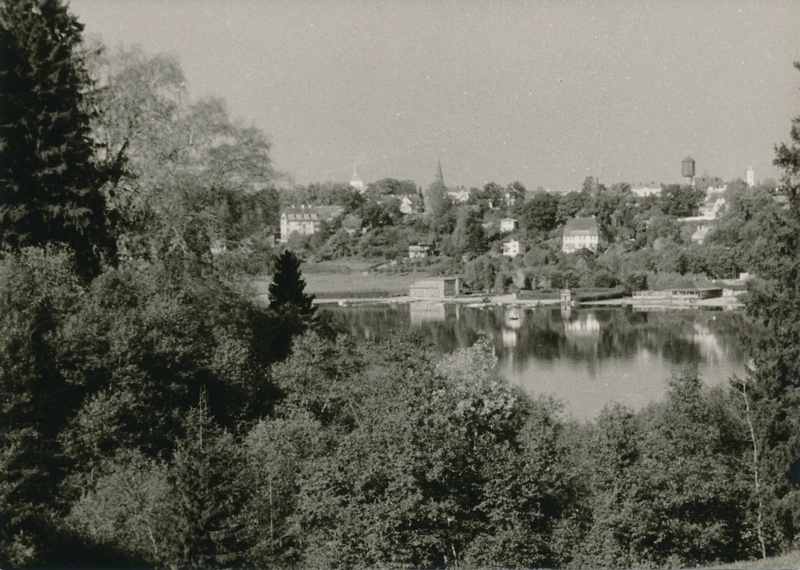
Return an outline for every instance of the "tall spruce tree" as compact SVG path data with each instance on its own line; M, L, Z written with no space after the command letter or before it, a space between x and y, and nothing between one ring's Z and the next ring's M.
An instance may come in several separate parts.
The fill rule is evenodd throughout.
M110 173L94 162L94 149L90 136L90 113L87 97L91 83L81 54L82 26L60 0L7 0L0 5L0 245L13 251L28 246L55 244L67 245L74 253L78 269L84 277L90 278L98 273L102 258L113 259L116 247L107 223L105 198L101 188Z
M311 317L317 308L312 304L314 296L305 294L305 280L301 277L300 261L291 250L286 250L276 258L272 282L269 287L270 309L294 308L300 315Z
M785 171L781 191L788 199L788 209L774 219L769 228L768 243L772 244L771 256L763 262L758 278L749 288L750 298L747 309L765 325L766 333L758 338L754 347L754 368L748 392L753 402L753 423L761 438L754 437L760 469L763 474L764 498L770 518L785 548L800 539L800 116L793 118L789 142L777 146L774 164ZM800 71L800 61L794 65Z

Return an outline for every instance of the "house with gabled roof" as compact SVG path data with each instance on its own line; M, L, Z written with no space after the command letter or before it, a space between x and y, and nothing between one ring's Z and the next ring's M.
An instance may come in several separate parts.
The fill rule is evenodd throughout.
M342 221L342 228L350 235L362 234L363 219L360 217L352 214L348 214Z
M406 215L410 215L419 212L422 208L422 198L417 195L403 195L400 199L400 212Z
M591 251L596 251L599 244L599 229L595 217L579 217L568 220L564 228L563 236L562 249L563 253L571 253L580 249L587 249Z
M503 233L513 232L518 226L518 222L516 219L507 217L500 220L500 231Z

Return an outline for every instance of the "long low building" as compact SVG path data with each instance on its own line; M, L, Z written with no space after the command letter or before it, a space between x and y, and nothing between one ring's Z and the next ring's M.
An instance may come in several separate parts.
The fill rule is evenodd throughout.
M633 299L637 302L651 302L668 300L671 301L696 301L706 299L721 297L723 294L723 288L679 288L663 290L645 290L633 292Z
M409 297L422 298L441 298L458 296L460 293L460 278L456 277L443 277L439 278L432 278L417 281L410 285L409 292Z

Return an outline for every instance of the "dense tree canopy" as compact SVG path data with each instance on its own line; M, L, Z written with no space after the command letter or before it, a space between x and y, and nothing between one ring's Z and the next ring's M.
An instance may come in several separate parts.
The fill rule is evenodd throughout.
M231 118L223 101L209 98L193 101L189 98L184 75L179 63L173 57L162 55L150 56L138 49L125 49L115 52L100 51L91 61L92 72L101 88L94 98L99 112L92 124L96 139L108 150L106 161L112 160L121 153L127 158L121 180L108 197L109 205L120 220L120 243L127 256L153 258L169 254L175 264L207 260L213 243L221 242L234 250L267 228L279 224L279 195L271 185L277 177L269 154L270 142L262 132L252 127L246 127Z
M451 238L451 247L453 255L459 257L465 255L474 256L483 253L486 249L486 242L485 233L481 223L483 218L479 209L471 206L462 206L458 211L456 225Z
M410 195L416 195L418 191L417 186L412 180L399 180L392 178L385 178L367 185L367 193L378 196L391 195L397 196Z
M0 6L0 167L0 244L16 250L23 247L62 244L72 249L83 276L91 277L99 273L101 260L114 261L116 253L113 230L107 217L105 197L100 188L115 177L115 168L103 168L95 159L95 149L90 134L90 122L93 110L86 95L92 85L82 53L82 26L59 0L12 0Z
M534 236L549 232L555 228L557 223L557 216L559 199L556 196L550 193L542 191L538 191L533 194L530 200L523 205L519 210L522 225Z
M704 196L704 191L688 186L674 185L669 185L662 189L662 193L660 199L661 208L664 214L677 217L685 217L697 215L699 206Z

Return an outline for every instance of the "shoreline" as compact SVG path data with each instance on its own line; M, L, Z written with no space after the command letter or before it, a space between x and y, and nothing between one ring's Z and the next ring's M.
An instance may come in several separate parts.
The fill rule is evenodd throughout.
M560 299L517 299L513 293L506 295L479 295L435 298L401 295L389 297L357 298L343 296L313 300L314 305L336 305L346 307L352 307L362 305L386 305L419 303L456 304L480 307L499 306L515 308L535 308L543 306L559 306L563 304ZM682 300L652 299L647 302L636 302L632 296L616 299L568 303L567 307L629 307L636 311L693 310L743 310L746 306L735 297L726 297L698 300Z

